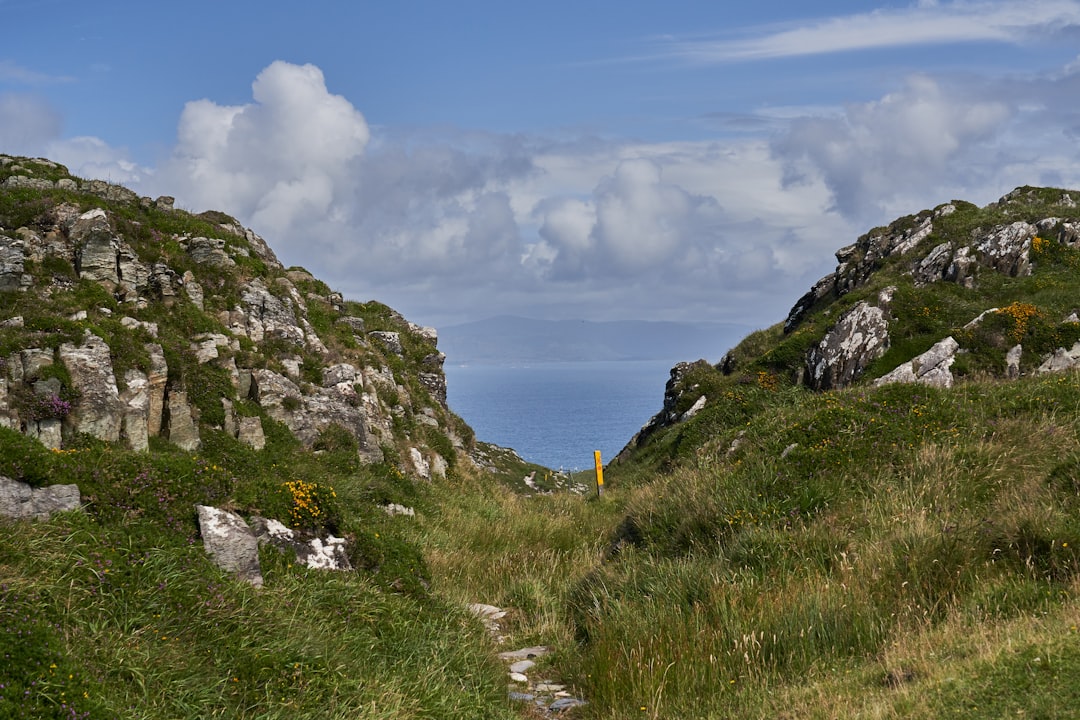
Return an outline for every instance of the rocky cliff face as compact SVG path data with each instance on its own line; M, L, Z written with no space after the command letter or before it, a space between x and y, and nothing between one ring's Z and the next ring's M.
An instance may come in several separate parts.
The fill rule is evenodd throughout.
M268 423L280 423L310 448L332 433L344 431L355 440L362 459L372 462L392 461L409 473L427 477L445 474L461 449L471 450L472 431L449 411L436 331L413 324L381 304L348 302L301 268L285 269L264 240L221 212L193 215L173 207L173 198L143 199L128 190L98 181L81 181L53 162L0 155L0 425L21 431L56 449L78 432L145 451L156 437L193 452L206 428L220 429L257 449L263 445Z

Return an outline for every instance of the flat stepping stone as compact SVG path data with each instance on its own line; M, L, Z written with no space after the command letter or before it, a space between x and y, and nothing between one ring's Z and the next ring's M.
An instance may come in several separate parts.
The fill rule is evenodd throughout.
M512 673L525 673L537 664L531 660L521 660L513 663L509 668Z
M555 701L548 706L548 711L553 711L560 712L564 710L585 705L585 701L575 698L564 698Z
M485 619L496 620L500 619L506 615L507 611L491 605L480 603L475 603L468 606L469 611L478 617Z
M518 650L499 653L498 657L502 660L512 662L540 657L551 653L551 648L544 646L534 646Z

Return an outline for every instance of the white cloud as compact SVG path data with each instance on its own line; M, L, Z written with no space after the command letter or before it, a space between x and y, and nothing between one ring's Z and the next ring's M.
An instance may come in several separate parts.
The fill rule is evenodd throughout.
M782 28L762 28L758 36L741 39L676 40L667 48L670 54L695 62L717 63L801 56L878 48L979 41L1020 42L1041 31L1059 30L1080 25L1080 4L1074 0L981 0L972 2L919 2L913 7L875 10L870 12L830 18Z
M58 112L43 100L33 96L17 94L0 94L0 150L9 154L36 155L43 153L48 142L58 137L62 128L62 120Z
M977 155L993 150L993 140L1005 129L1013 111L1001 100L973 97L957 88L944 89L938 82L922 75L910 78L904 88L877 101L849 106L840 118L806 118L793 121L788 132L774 143L774 152L787 163L789 180L796 182L818 175L832 192L837 207L848 216L863 220L879 217L887 208L943 190L973 184L972 170L978 165Z
M345 98L328 92L322 72L313 65L299 66L277 61L261 72L252 85L254 103L241 106L220 106L206 99L187 103L179 120L178 143L158 182L161 187L171 186L182 203L195 208L220 208L287 233L293 225L328 212L347 192L351 162L361 154L371 137L365 119Z
M73 78L66 76L53 76L26 68L10 60L0 60L0 82L34 86L72 82Z

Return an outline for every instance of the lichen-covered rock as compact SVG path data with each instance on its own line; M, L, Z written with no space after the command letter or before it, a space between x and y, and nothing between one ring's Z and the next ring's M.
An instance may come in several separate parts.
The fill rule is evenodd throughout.
M1029 255L1032 239L1036 236L1037 228L1026 222L1017 222L996 229L980 238L975 247L983 258L983 264L1011 276L1023 276L1031 274L1031 264Z
M255 279L242 288L241 299L246 324L245 333L255 343L262 342L266 337L284 339L303 348L305 342L305 333L298 324L291 298L280 298L269 291L260 279Z
M881 356L889 348L888 321L886 313L883 309L861 301L844 314L818 345L811 348L806 358L807 382L813 389L824 390L841 388L851 384L861 376L869 364Z
M661 429L675 424L680 421L680 415L677 411L677 407L683 395L682 382L686 375L696 368L704 368L709 367L708 362L702 359L692 363L686 362L677 363L669 372L669 378L666 384L662 410L653 416L631 439L612 462L618 462L621 458L628 457L633 449L643 446L648 439L656 432Z
M295 532L277 520L257 517L251 519L251 526L260 544L268 544L284 552L293 554L297 563L312 569L339 570L351 570L352 566L348 556L346 540L329 534L325 537L315 537L304 542L299 540Z
M875 386L893 383L914 383L949 389L953 383L953 377L950 370L960 345L950 336L937 343L927 351L898 367L875 381Z
M255 535L241 517L234 513L204 505L196 505L200 529L205 549L217 566L224 570L233 574L257 587L262 587L263 581L258 556L258 544Z

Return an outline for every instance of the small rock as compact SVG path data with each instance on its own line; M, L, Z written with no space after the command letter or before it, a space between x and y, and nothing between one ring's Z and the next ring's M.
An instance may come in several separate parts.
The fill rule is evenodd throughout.
M536 663L531 660L522 660L513 663L509 668L511 673L523 673L536 666Z
M551 648L544 646L534 646L512 651L508 651L499 653L498 657L505 661L513 661L537 658L551 653Z
M511 672L509 675L510 679L516 682L521 683L528 683L528 678L524 674L516 672Z

